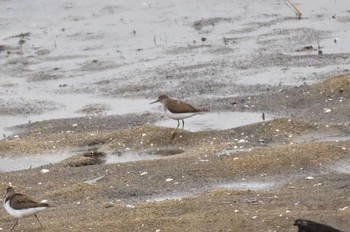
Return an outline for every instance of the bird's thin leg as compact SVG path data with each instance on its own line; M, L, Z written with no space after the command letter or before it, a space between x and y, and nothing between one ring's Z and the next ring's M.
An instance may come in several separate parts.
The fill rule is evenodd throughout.
M178 120L177 119L178 124L175 130L175 132L176 132L180 125L180 121Z
M41 227L42 229L43 227L41 223L36 214L33 216L35 216L39 223Z
M182 118L182 132L184 129L184 120Z
M18 223L18 218L16 218L16 221L11 230L12 231L13 231L15 227Z
M178 124L173 134L172 135L171 139L173 140L175 138L178 127L179 129L180 124L179 120L177 120Z

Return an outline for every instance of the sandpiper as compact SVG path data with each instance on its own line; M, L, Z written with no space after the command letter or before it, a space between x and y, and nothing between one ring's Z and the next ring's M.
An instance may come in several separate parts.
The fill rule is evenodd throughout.
M24 194L18 193L16 193L13 187L7 187L6 191L6 195L4 199L3 200L3 204L6 211L12 216L16 218L16 222L12 228L13 231L15 227L18 223L18 219L21 218L29 216L34 215L38 221L42 229L42 227L43 227L36 214L37 213L44 210L48 208L50 206L46 203L40 203L33 200L31 198Z
M180 125L180 120L182 120L182 131L184 128L184 119L187 118L191 117L201 112L204 112L208 110L197 109L189 104L179 100L173 99L169 97L166 95L160 95L156 101L149 103L152 104L158 102L160 102L163 106L163 114L172 119L177 120L178 124L175 130L176 131Z

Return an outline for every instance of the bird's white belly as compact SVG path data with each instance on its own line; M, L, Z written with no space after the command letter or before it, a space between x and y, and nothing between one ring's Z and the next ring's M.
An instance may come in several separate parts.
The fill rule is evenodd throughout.
M164 115L172 119L178 120L188 118L193 116L197 113L194 112L190 113L173 113L168 110L165 110L164 113Z
M48 208L46 207L38 207L34 208L22 209L17 210L10 207L10 201L9 201L4 204L4 206L5 210L12 216L16 218L22 218L28 216L30 216L36 214L36 213L44 210Z

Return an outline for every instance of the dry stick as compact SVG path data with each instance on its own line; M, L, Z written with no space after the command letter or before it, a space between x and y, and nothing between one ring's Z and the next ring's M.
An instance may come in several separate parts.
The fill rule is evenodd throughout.
M287 0L287 2L291 5L288 5L296 14L299 19L300 19L302 14L294 4L289 1L291 0Z
M296 6L288 0L290 4L295 10L297 13L298 18L300 19L302 14Z

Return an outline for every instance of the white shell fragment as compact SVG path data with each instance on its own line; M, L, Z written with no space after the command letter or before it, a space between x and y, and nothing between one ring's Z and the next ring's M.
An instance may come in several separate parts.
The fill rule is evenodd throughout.
M314 177L310 176L309 176L304 179L308 180L314 180Z
M44 173L48 173L50 171L47 169L43 169L39 172Z
M104 176L99 176L101 177L93 178L95 179L85 180L84 183L90 184L94 184L98 181L104 178Z

